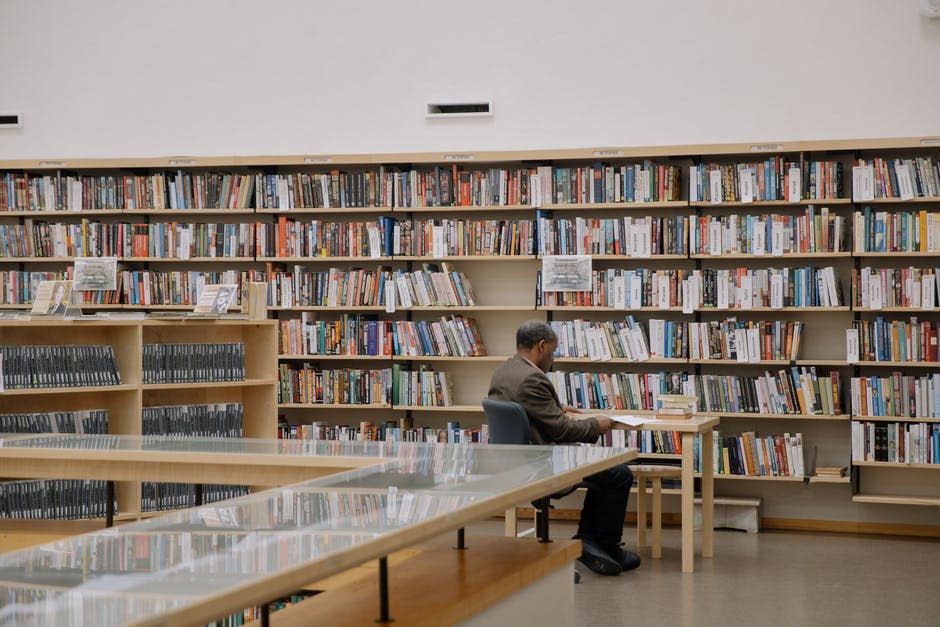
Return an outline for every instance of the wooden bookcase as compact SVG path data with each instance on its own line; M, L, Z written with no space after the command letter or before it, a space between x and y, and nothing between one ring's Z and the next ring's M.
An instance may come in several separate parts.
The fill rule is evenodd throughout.
M52 345L108 345L113 347L121 384L111 386L8 389L0 394L0 414L88 409L108 409L108 433L135 435L142 434L142 409L149 406L230 402L244 403L244 429L246 437L276 437L276 339L274 321L220 320L67 320L66 319L0 320L0 346ZM245 381L213 383L145 384L142 377L142 351L145 344L170 343L216 343L243 342L245 347L246 377ZM140 515L140 485L135 483L118 483L116 489L120 518L135 518Z
M481 358L381 357L266 355L245 385L212 389L138 386L121 392L82 391L90 402L103 393L110 403L129 402L135 407L161 403L170 398L184 402L202 402L221 397L242 399L246 407L246 435L274 435L274 424L247 422L256 409L279 413L295 424L319 420L342 425L410 418L416 426L443 427L452 420L471 427L483 422L479 401L486 394L489 378L496 365L514 352L514 331L524 320L615 320L631 313L643 324L652 317L683 321L708 321L732 316L756 320L802 320L807 325L798 362L744 364L712 360L652 360L643 363L601 362L579 359L556 359L556 370L754 374L794 365L840 371L844 396L841 416L805 415L722 414L722 433L802 431L808 466L814 446L818 465L851 466L848 379L872 371L929 372L940 364L847 364L844 332L854 320L877 315L851 305L851 272L863 266L928 266L937 253L883 255L852 250L852 213L866 204L883 211L940 208L940 197L853 202L852 166L856 158L930 156L940 158L940 139L915 137L851 140L507 151L160 158L30 160L0 161L0 171L53 176L57 173L116 174L131 172L309 173L428 170L435 167L467 169L588 166L598 162L618 166L649 160L681 167L681 199L672 201L484 206L409 207L395 201L375 207L339 208L158 210L154 209L36 212L0 212L0 224L22 223L27 219L68 222L86 219L108 222L219 222L276 224L279 218L364 221L386 216L402 219L535 219L537 209L551 210L555 217L687 216L801 213L810 203L846 218L847 249L837 253L792 253L784 257L744 255L664 255L642 258L595 256L594 268L673 268L689 270L738 267L833 266L842 289L843 306L827 308L756 308L748 310L698 310L690 314L651 307L626 312L609 307L535 306L535 281L541 263L536 255L443 258L470 277L478 303L475 307L451 308L415 307L386 314L383 307L271 307L270 316L277 319L297 317L305 310L325 319L336 319L341 313L371 313L382 319L421 320L456 313L477 318L490 357ZM317 368L383 368L395 363L426 364L448 372L454 382L453 407L306 405L280 405L274 401L278 363L308 364ZM688 200L688 167L698 163L759 161L774 155L797 159L838 161L844 167L841 196L822 200L731 202L713 203ZM128 269L264 272L268 262L305 266L308 270L419 266L422 261L440 262L432 257L274 257L256 254L252 257L175 259L127 258L121 264ZM830 501L872 501L867 495L875 491L889 502L908 491L907 478L914 478L912 504L938 498L930 470L855 464L845 487L831 486L813 500L821 513L806 514L809 518L852 517L846 508L826 509ZM0 269L63 271L70 259L0 259ZM136 343L191 337L183 324L173 333L150 321L134 327L141 336ZM733 493L758 487L760 478L736 478L719 485ZM913 315L933 320L940 312L883 309L876 314L899 319ZM217 323L212 333L221 338L242 333ZM114 408L114 424L140 424L135 416L124 417ZM45 405L56 406L55 394L36 393ZM770 497L795 502L804 497L784 496L775 488ZM277 343L274 327L264 333L273 348ZM157 306L111 305L115 308L161 309ZM805 508L791 503L782 509L789 512ZM908 515L893 510L894 520Z

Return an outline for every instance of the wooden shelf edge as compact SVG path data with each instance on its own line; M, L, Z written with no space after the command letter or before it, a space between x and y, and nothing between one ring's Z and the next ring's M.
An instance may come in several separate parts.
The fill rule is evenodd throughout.
M876 494L857 494L852 496L853 502L862 503L882 504L905 505L940 506L940 497L922 497L898 495Z

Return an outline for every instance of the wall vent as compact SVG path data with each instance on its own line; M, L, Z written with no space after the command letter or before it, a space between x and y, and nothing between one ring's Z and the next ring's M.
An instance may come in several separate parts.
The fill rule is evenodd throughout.
M22 126L20 114L14 113L0 112L0 128L17 128Z
M426 104L426 117L431 118L479 117L488 116L493 116L493 104L491 100L475 100L473 101L463 101L431 102Z

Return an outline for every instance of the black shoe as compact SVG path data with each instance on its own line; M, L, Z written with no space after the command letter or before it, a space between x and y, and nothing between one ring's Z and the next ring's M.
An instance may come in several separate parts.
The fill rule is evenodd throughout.
M615 576L620 574L622 569L619 563L598 546L592 542L582 538L582 554L578 559L582 564L595 573L606 576Z
M636 554L622 548L618 545L610 548L605 548L605 552L615 561L619 564L623 572L629 571L637 568L641 563L641 558Z

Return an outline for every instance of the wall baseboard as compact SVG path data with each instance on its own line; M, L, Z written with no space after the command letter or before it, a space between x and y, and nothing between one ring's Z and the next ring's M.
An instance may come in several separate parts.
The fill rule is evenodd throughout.
M889 523L843 521L833 520L762 517L761 522L761 530L767 530L844 533L936 538L940 538L940 525L920 525ZM550 511L550 519L576 521L580 519L580 509L561 509L557 508ZM677 513L663 513L662 519L664 525L678 527L681 523L681 515ZM518 508L517 513L518 519L532 519L535 511L531 508ZM625 523L636 525L637 518L635 512L627 512Z

